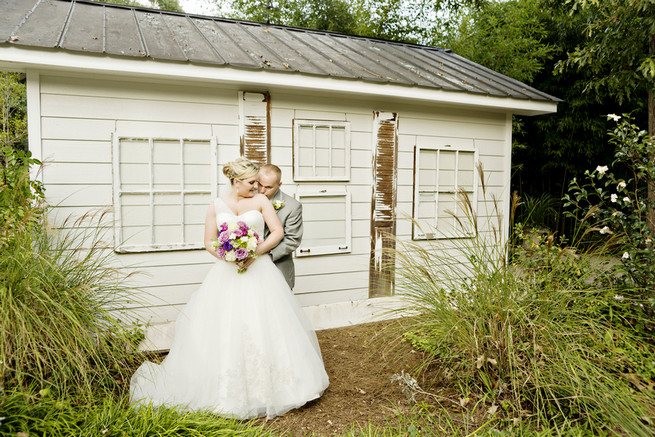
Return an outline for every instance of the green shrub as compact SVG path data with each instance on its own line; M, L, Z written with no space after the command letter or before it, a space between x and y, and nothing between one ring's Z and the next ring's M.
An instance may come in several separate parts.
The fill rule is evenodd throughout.
M553 240L542 239L531 254L515 258L519 262L509 263L507 243L502 236L502 224L497 202L492 199L493 210L477 214L463 192L459 209L465 208L474 231L472 236L462 232L460 238L419 242L400 241L397 256L397 292L407 298L409 309L418 315L409 319L411 339L416 347L423 347L427 353L426 363L439 371L443 385L459 387L463 397L471 396L501 407L502 414L516 420L528 420L537 426L579 426L593 433L620 431L632 435L653 436L651 418L655 409L655 399L650 391L635 389L635 383L624 375L629 372L646 388L648 383L635 369L625 348L637 347L640 343L622 323L614 323L622 316L610 313L615 301L615 289L597 286L605 273L597 264L598 255L590 251L582 253L558 247ZM653 359L653 350L648 348L642 352Z

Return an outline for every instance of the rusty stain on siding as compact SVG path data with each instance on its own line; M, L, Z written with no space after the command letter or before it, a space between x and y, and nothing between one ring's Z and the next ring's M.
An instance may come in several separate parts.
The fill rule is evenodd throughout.
M244 114L243 131L240 137L240 155L260 165L270 163L270 94L268 93L262 93L263 97L262 101L266 106L264 115L252 115Z
M396 195L397 173L397 113L383 114L376 112L374 114L376 126L375 151L373 166L373 189L371 223L371 254L369 274L369 297L392 295L393 281L392 269L395 264L395 257L393 253L395 246L396 218L395 210L397 200Z

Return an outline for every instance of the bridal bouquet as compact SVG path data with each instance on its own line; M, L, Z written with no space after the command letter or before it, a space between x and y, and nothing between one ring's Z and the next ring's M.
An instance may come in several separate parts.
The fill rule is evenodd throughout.
M217 239L212 240L212 246L215 250L218 256L229 262L238 262L246 260L248 258L256 258L256 250L259 239L259 235L253 230L249 228L245 222L241 221L235 222L224 222L218 228L218 234ZM239 268L237 272L242 273L247 270L243 268Z

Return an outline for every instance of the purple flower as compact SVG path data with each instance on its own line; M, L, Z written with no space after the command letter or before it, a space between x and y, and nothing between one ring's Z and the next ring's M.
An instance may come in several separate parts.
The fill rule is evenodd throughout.
M238 248L235 252L235 255L238 260L242 260L248 257L248 252L246 249L242 248Z
M218 240L220 243L224 243L230 240L230 236L228 232L222 232L219 236Z
M242 221L238 221L237 224L240 228L246 228L247 230L247 225L246 223Z
M216 251L218 256L222 258L224 258L226 253L222 246L219 246Z
M220 226L221 231L225 231L229 228L228 227L227 223L222 223Z
M231 241L227 241L223 243L223 248L225 251L229 251L233 249L233 245L229 242Z
M258 234L255 232L254 231L254 236L258 241L260 239Z
M243 230L242 229L238 229L233 232L233 233L237 238L240 237L241 237L245 234Z

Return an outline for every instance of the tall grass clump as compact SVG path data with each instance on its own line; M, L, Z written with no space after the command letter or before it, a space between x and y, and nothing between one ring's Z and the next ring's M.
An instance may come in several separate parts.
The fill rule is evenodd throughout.
M42 202L42 190L34 190L35 182L29 179L29 166L39 163L27 155L3 147L3 184L0 193L0 337L0 386L25 389L36 386L63 394L70 392L90 394L101 387L117 389L134 356L136 337L117 320L113 310L121 306L129 292L119 271L111 267L110 252L101 238L103 232L102 217L85 216L62 227L70 230L55 230L48 226L47 206Z
M437 370L442 384L459 389L461 397L482 400L490 405L489 411L513 423L527 421L537 427L582 427L594 433L617 431L636 436L653 436L652 419L655 409L655 399L651 391L641 390L629 379L635 375L625 350L639 346L631 332L615 321L620 315L610 313L615 293L613 289L597 286L605 272L598 268L591 250L582 253L559 247L551 240L539 244L539 250L510 264L500 204L486 189L483 169L479 166L483 199L480 205L491 205L479 214L465 192L459 192L459 231L455 238L398 242L396 292L406 297L409 308L418 315L410 318L407 338L426 353L425 365Z

